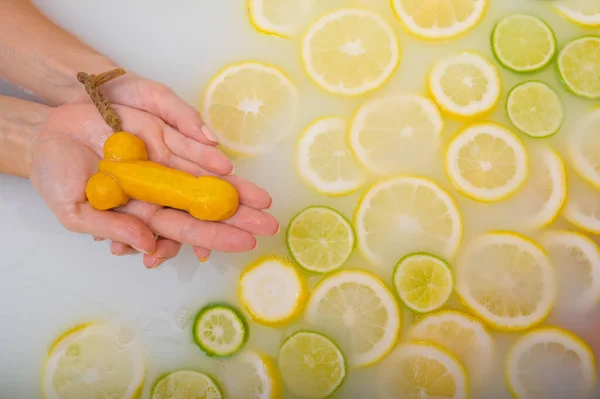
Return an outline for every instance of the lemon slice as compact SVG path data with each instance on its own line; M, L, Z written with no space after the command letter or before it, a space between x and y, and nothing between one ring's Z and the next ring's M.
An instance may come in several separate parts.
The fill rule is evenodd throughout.
M226 398L263 399L278 399L282 398L282 390L280 380L280 376L275 366L271 360L263 354L253 351L246 350L235 357L223 363L224 365L220 371L221 376L220 379L223 383L223 387Z
M206 374L191 370L180 370L166 374L157 380L151 391L150 399L184 399L192 395L199 398L212 399L222 399L223 395L219 386L213 378Z
M358 367L364 367L375 363L381 359L392 349L398 337L401 323L399 307L393 295L383 282L373 275L365 271L351 270L344 270L328 276L315 287L307 305L305 316L309 323L319 327L339 344L353 366Z
M429 89L436 103L446 112L461 117L473 117L489 111L496 105L500 97L502 85L499 76L497 67L478 53L468 51L464 51L439 60L434 66L428 78Z
M541 322L547 317L555 302L557 295L556 277L555 272L546 253L539 245L528 239L515 233L505 232L483 234L470 242L462 254L457 264L456 275L456 289L466 305L476 314L488 323L501 330L524 330Z
M308 331L298 331L285 340L279 351L278 358L278 364L284 384L294 393L304 398L324 398L334 393L344 382L346 375L346 362L343 354L336 344L327 337L319 333Z
M560 14L570 21L586 27L595 27L600 26L600 0L560 0L556 2L555 7Z
M600 249L592 239L580 233L573 231L552 230L544 233L541 241L559 272L559 297L558 306L565 309L589 311L600 302Z
M506 366L506 377L509 388L515 398L522 399L571 398L583 399L589 397L596 385L596 369L594 356L588 345L572 333L556 328L542 328L526 334L518 339L511 348L507 357Z
M581 184L571 191L564 208L563 215L570 223L585 231L593 234L600 235L600 197L596 188Z
M335 117L326 117L314 121L299 137L296 149L296 167L299 174L306 183L317 192L331 196L337 196L347 194L360 188L366 182L366 173L348 146L347 141L347 129L346 124L342 119Z
M131 331L104 324L91 324L75 328L67 332L54 342L47 356L43 371L42 388L44 397L48 399L69 399L93 397L111 397L121 399L135 398L141 391L145 374L145 354L139 341L133 337Z
M405 255L416 252L426 252L436 254L447 259L453 258L461 239L463 227L460 214L452 198L434 182L421 177L398 177L382 181L374 185L364 194L355 211L354 224L358 240L358 246L365 257L375 264L391 268Z
M193 326L193 337L195 342L200 348L204 352L209 356L225 357L230 356L240 351L245 344L248 338L248 326L244 318L238 310L228 305L211 304L206 306L199 311L195 319Z
M354 232L351 224L342 214L331 208L319 206L313 206L305 209L292 218L288 226L286 240L289 251L296 262L303 268L311 272L324 273L332 271L340 267L348 260L354 248L355 240Z
M428 154L433 155L433 151L439 147L444 124L440 113L436 105L430 100L422 96L413 94L404 94L372 100L363 104L358 110L351 124L350 133L350 145L360 162L373 172L378 173L385 173L397 171L403 169L420 161L429 160Z
M246 310L251 314L254 321L267 326L274 326L286 324L298 316L304 308L307 293L305 284L297 269L291 264L280 258L272 256L268 256L260 259L251 265L242 273L239 283L239 294L240 300Z
M221 70L209 83L203 97L201 108L203 118L208 127L216 134L220 144L227 151L241 155L252 156L263 154L271 149L290 132L295 120L298 104L298 96L296 88L287 76L279 69L273 66L261 63L249 61L230 65Z
M302 40L301 53L304 66L308 74L320 88L332 93L349 96L360 95L382 86L396 69L400 60L399 44L392 27L379 15L366 9L345 8L329 12L316 20L310 27Z
M427 342L411 342L400 346L386 359L386 363L380 374L378 387L382 398L397 399L412 399L416 397L423 399L468 399L468 379L465 369L457 359L447 351L438 345Z
M598 127L600 123L600 108L595 108L587 115L582 120L572 131L568 141L568 146L571 164L581 177L600 190L600 159L598 155L600 152L600 137L598 134Z
M425 0L421 1L407 0L392 0L392 6L396 16L409 32L424 38L433 39L446 39L459 35L472 29L483 17L487 4L487 0Z
M453 354L466 368L472 384L478 386L487 381L495 360L495 345L493 337L485 326L478 319L461 312L448 310L438 312L426 315L417 321L410 329L408 335L410 340L425 341L435 343L443 347Z
M551 136L558 132L564 120L564 112L562 102L557 92L546 84L542 82L533 81L529 81L520 84L511 89L507 98L506 108L507 114L512 124L524 133L531 137L538 138L543 138Z
M580 97L591 99L596 99L600 98L600 36L586 36L574 40L565 45L558 55L558 70L562 81L569 90Z
M479 201L488 202L493 202L505 199L516 193L522 186L528 176L528 156L524 146L517 136L504 127L490 123L471 125L457 135L448 146L445 162L446 171L453 184L463 195Z
M251 25L257 30L262 33L283 37L289 37L297 33L299 27L311 10L313 4L313 0L248 0L248 8Z
M446 303L450 296L453 289L453 277L447 262L433 255L422 253L408 255L400 260L394 270L392 279L397 293L400 298L407 307L413 311L419 313L425 313L438 309Z

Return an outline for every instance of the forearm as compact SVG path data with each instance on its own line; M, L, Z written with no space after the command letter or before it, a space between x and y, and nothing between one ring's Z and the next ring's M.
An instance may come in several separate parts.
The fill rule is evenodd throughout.
M111 69L116 66L114 62L94 50L77 39L49 20L27 0L0 0L0 77L4 77L14 84L32 91L39 98L52 105L75 101L85 93L76 78L77 72L85 72L95 74Z
M31 170L32 154L33 144L42 125L46 119L49 108L43 105L18 99L0 95L0 173L13 175L28 178Z

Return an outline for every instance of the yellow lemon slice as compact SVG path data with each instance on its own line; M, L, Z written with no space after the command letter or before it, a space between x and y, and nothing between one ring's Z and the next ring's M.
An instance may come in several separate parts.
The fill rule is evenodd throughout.
M246 350L235 357L223 362L224 367L220 371L221 376L219 380L223 382L224 397L229 398L260 399L278 399L282 398L281 378L277 369L271 359L260 353L255 351Z
M600 149L600 138L598 134L598 127L600 123L600 108L595 108L580 121L572 130L568 142L568 149L572 165L581 177L600 190L600 159L598 156Z
M592 187L581 180L570 179L574 189L570 189L570 193L563 211L563 216L572 224L585 231L596 235L600 234L600 197L596 188Z
M587 27L595 27L600 26L600 0L558 0L555 5L556 10L568 20L579 25Z
M248 0L248 8L251 25L258 31L262 33L269 34L281 37L289 37L295 34L303 22L310 12L313 5L313 0Z

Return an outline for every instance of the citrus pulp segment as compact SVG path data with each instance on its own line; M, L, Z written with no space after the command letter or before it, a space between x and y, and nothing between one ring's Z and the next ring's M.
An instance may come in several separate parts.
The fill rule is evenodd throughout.
M258 31L262 33L283 37L289 37L296 33L299 27L300 22L302 22L309 13L313 4L313 0L248 0L248 9L251 25Z
M393 273L392 280L397 293L404 304L413 311L419 313L426 313L437 309L443 306L449 298L453 290L454 282L450 267L447 262L435 256L424 253L417 253L408 255L400 260L396 266Z
M335 392L344 382L346 375L346 361L342 352L332 340L319 333L308 331L300 331L293 334L284 341L280 348L278 356L278 363L281 375L285 385L294 393L305 398L325 398Z
M441 59L435 63L428 80L429 90L437 104L445 111L456 116L470 118L490 111L497 103L500 97L502 86L497 67L477 52L463 51Z
M312 122L300 136L297 143L295 160L298 173L307 184L317 192L331 196L343 195L359 189L366 181L366 173L348 146L347 137L347 125L341 118L333 117L325 117Z
M416 252L428 252L449 259L453 257L461 240L463 228L459 211L449 194L432 181L425 178L408 176L387 179L373 185L362 197L355 212L354 223L359 248L365 257L374 264L391 268L405 255Z
M507 356L505 372L508 386L516 399L572 398L583 399L589 397L596 385L596 368L594 356L589 346L578 337L567 331L556 328L541 328L528 333L518 339L512 346Z
M342 266L348 259L352 253L355 243L355 235L351 224L342 214L331 208L320 206L313 206L305 209L292 218L287 228L286 241L290 254L301 267L311 272L324 273L332 271Z
M445 169L452 183L463 195L479 201L488 202L493 202L505 199L516 193L522 186L528 176L528 154L522 142L514 133L499 125L491 123L483 123L469 126L461 132L451 141L446 152Z
M600 159L598 156L600 149L600 135L598 135L598 127L600 123L600 108L595 108L584 117L574 128L568 142L568 147L571 163L574 168L582 178L600 190Z
M570 21L582 26L589 27L595 27L600 26L600 0L560 0L556 2L555 7L561 15Z
M365 271L355 270L343 270L328 276L315 287L307 304L305 316L309 323L322 329L340 345L352 366L359 367L367 366L375 363L381 359L392 349L398 337L401 323L399 307L393 295L383 282L373 275Z
M600 98L600 36L586 36L573 40L565 45L559 53L557 61L558 65L558 70L562 81L571 92L581 97L591 99L596 99Z
M381 16L371 11L360 8L342 8L328 13L317 19L309 28L302 40L301 49L302 62L310 78L321 88L332 93L348 96L360 95L382 86L396 69L400 60L399 42L393 30Z
M557 285L555 271L545 251L536 243L518 234L509 232L497 232L480 235L468 244L457 262L456 277L456 290L466 305L477 315L489 324L500 330L525 330L543 321L549 314L555 303L557 295Z
M562 125L564 118L564 111L562 102L557 92L545 83L536 81L527 81L520 84L511 89L507 98L506 108L507 114L512 124L524 133L531 137L538 138L543 138L551 136L558 132Z
M394 96L389 96L365 102L357 111L352 121L349 136L350 147L361 163L373 173L385 173L397 171L427 157L440 146L442 131L444 126L442 117L436 105L430 99L414 94L402 94Z
M247 350L235 357L225 363L226 367L221 370L223 376L219 379L224 382L223 386L224 392L226 398L262 399L281 399L282 395L281 378L277 369L271 359L260 353Z
M203 97L201 108L203 119L212 132L216 134L220 144L225 150L242 155L255 156L269 151L278 142L288 134L295 120L298 104L298 96L297 89L287 76L277 67L258 62L248 61L226 66L209 82Z
M237 310L229 305L211 304L201 309L196 316L193 325L192 332L195 343L209 356L225 357L230 356L240 351L248 339L248 326L242 314Z
M208 399L222 399L223 395L219 386L213 378L206 374L197 371L189 370L179 370L165 375L158 379L151 390L150 399L185 399L190 397L189 395L196 397Z

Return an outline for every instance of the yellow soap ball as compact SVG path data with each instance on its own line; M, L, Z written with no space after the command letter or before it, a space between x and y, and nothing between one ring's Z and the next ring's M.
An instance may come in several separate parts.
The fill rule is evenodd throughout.
M125 132L116 132L107 139L104 145L104 159L116 161L148 161L148 155L144 141L131 133Z
M97 172L88 180L85 191L88 200L93 208L100 210L106 210L124 205L128 202L130 198L127 195L122 189L116 179L107 173L101 172Z

